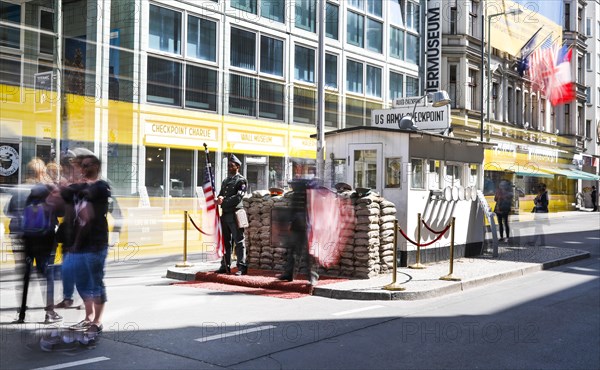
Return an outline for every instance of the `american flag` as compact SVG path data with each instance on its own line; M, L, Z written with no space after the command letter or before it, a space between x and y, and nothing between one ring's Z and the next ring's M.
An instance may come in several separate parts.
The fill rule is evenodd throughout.
M225 253L220 219L216 203L215 202L215 195L214 182L211 171L211 167L207 166L205 170L205 174L203 188L205 199L207 216L209 221L213 219L213 230L216 231L212 234L215 238L215 251L218 258L221 258Z

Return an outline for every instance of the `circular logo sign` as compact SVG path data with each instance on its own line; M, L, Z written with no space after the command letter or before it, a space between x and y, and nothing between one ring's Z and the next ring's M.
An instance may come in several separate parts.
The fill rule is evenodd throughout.
M11 146L4 145L0 147L0 176L9 176L13 174L18 170L19 166L19 153Z

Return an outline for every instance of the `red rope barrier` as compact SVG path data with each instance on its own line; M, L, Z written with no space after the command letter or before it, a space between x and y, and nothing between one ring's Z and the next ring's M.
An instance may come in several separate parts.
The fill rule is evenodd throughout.
M188 217L194 227L202 234L207 236L211 236L214 234L209 234L205 232L204 232L196 225L194 221L188 213Z
M421 244L422 247L428 246L436 242L442 238L447 230L449 229L451 225L448 225L435 239L428 243Z
M435 234L439 234L444 233L448 230L448 227L447 227L443 230L438 232L438 231L433 230L430 226L429 227L423 219L422 221L423 225L427 228L426 229Z
M413 244L421 247L425 247L431 245L441 239L451 226L451 224L449 224L444 230L439 233L439 234L435 239L430 242L421 244L420 245L415 242L408 237L400 227L398 227L398 229L404 238L406 239Z

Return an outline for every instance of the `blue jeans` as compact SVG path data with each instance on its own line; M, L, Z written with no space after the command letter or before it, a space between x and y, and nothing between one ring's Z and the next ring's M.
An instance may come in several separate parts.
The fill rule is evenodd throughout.
M91 299L97 300L101 303L105 303L107 300L106 290L103 279L104 277L104 269L106 258L109 250L105 248L100 251L83 253L73 253L75 272L75 284L80 295L84 300Z
M72 253L68 253L63 254L63 259L61 272L62 274L63 299L68 300L72 300L75 288L75 268Z

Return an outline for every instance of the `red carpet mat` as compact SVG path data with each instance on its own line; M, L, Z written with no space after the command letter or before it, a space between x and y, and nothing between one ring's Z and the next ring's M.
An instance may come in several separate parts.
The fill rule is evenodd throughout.
M299 274L294 281L290 282L285 281L281 281L276 278L281 272L277 271L249 269L248 275L240 276L234 276L235 268L231 275L223 274L219 274L212 272L200 272L196 273L196 281L192 282L175 283L177 285L214 290L268 296L278 298L291 299L300 298L312 294L313 287L308 282L305 275ZM318 286L340 282L348 279L323 276L318 281Z

